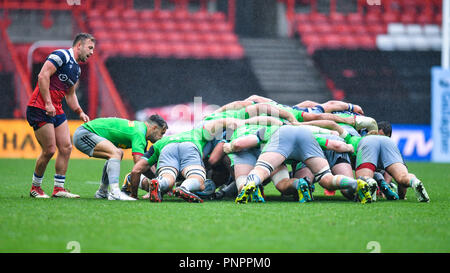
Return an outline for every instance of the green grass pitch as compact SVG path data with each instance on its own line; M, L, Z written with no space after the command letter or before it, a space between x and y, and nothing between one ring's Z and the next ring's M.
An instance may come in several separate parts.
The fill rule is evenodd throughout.
M450 252L449 210L450 206L450 164L408 163L409 169L423 181L431 199L431 203L418 203L412 189L408 189L407 200L395 201L379 200L375 203L364 205L347 201L338 193L332 197L324 196L321 186L316 186L315 202L301 204L281 196L270 183L266 188L267 203L238 205L232 200L218 201L206 201L202 204L193 204L171 197L158 204L143 199L133 202L98 200L93 197L99 183L104 160L70 160L66 185L71 191L81 195L80 199L55 199L39 200L28 197L35 160L13 159L0 159L0 252L53 252L70 252L74 250L71 242L75 241L81 253L104 252L112 253L119 252L207 253L228 252L260 253L275 252L297 253L308 252L368 253L376 249L383 253L402 252ZM54 161L50 161L43 183L43 190L50 195L53 187ZM121 171L121 178L132 168L132 161L123 161ZM145 192L139 191L141 197Z

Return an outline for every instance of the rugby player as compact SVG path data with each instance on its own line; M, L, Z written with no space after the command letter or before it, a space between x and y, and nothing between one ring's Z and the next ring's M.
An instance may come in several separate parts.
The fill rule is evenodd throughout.
M161 139L168 127L163 118L158 115L151 115L145 122L128 120L119 118L98 118L81 125L75 132L73 138L73 142L76 148L90 157L107 159L103 169L102 181L99 188L95 194L95 198L108 198L108 200L136 200L122 192L119 188L120 165L123 155L123 149L131 148L133 159L135 163L139 160L144 153L147 146L147 141L154 143Z
M333 175L320 147L313 135L310 131L300 126L285 125L276 130L270 137L270 139L262 150L255 166L249 174L246 179L245 185L240 192L236 199L236 203L247 203L248 199L262 182L271 175L274 170L287 160L295 160L304 162L310 168L314 175L314 181L319 183L322 187L332 190L339 189L347 189L357 194L360 198L361 203L371 202L368 184L362 179L356 179L342 175ZM306 201L311 201L311 196L309 196L309 189L306 187L300 187L301 194Z
M41 69L38 75L38 82L27 105L26 117L29 124L34 129L34 134L42 150L36 161L34 172L32 179L32 186L30 192L30 196L36 198L50 198L44 192L41 187L45 171L49 161L58 149L55 165L54 185L52 197L79 198L79 195L68 192L65 188L66 173L72 148L69 129L66 116L62 108L62 99L65 98L67 104L71 110L78 114L80 119L84 122L88 122L89 118L84 112L80 106L75 92L78 85L78 81L81 71L79 63L87 61L89 57L93 55L96 41L92 35L87 33L80 33L75 36L71 49L61 49L54 51L48 56Z
M223 129L230 128L234 129L244 124L244 121L233 118L225 118L204 122L202 127L197 127L191 130L173 135L164 137L153 145L145 154L134 166L131 172L130 178L131 186L131 196L137 199L137 191L141 176L144 170L157 163L157 178L150 181L150 202L162 202L162 196L166 193L174 186L178 175L180 172L185 179L180 186L175 188L174 192L175 196L179 197L189 202L196 202L201 203L204 201L193 192L204 191L204 182L206 178L206 174L202 158L205 145L216 138L221 138L223 134Z

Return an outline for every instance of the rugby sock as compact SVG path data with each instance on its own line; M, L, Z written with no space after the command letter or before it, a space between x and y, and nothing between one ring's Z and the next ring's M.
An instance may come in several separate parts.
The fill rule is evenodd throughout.
M185 180L184 180L180 187L182 187L191 192L195 192L200 191L201 186L201 182L197 179L193 178L189 178Z
M166 193L169 189L169 182L166 177L159 176L157 179L159 183L159 186L161 193Z
M115 190L115 189L119 189L119 185L120 167L120 161L121 160L112 158L113 159L109 159L108 162L106 170L107 170L107 175L110 187Z
M296 189L298 189L300 181L300 179L295 179L292 184L292 186Z
M421 181L414 176L410 179L409 185L411 186L409 187L415 188L417 184L421 182Z
M333 177L332 184L332 185L338 189L351 189L354 193L356 190L358 185L356 180L342 175L336 175Z
M65 178L65 176L63 175L55 174L54 177L54 187L57 187L64 188Z
M238 192L243 186L245 186L246 181L247 177L248 176L242 175L244 176L239 176L236 180L235 184L237 188Z
M247 184L251 182L254 182L256 186L258 186L263 183L262 182L259 176L255 174L250 174L247 176L246 183Z
M39 176L34 173L33 172L32 185L36 187L40 187L42 183L43 179L43 176Z

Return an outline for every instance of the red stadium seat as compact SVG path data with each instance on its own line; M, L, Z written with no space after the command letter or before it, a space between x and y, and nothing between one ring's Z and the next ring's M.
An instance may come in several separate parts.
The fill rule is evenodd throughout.
M183 37L183 41L186 43L194 43L199 42L200 38L201 35L195 32L184 32L182 33Z
M369 24L371 25L367 25L367 29L368 33L375 34L375 35L378 34L386 33L387 31L387 27L385 25L381 24Z
M212 32L202 32L204 33L199 33L198 38L199 38L198 42L205 43L205 44L209 44L217 42L218 39L216 34Z
M106 10L103 14L103 19L108 20L120 20L120 12L118 10L114 9L110 10Z
M315 26L315 28L316 32L320 34L324 34L333 33L333 27L329 24L319 24Z
M123 22L120 20L105 20L105 27L111 31L119 30L123 29Z
M343 14L335 12L331 12L333 13L330 13L329 18L330 21L334 23L332 24L341 24L345 22L346 20L346 16Z
M365 20L366 24L371 25L369 24L380 23L381 21L381 14L377 12L370 12L365 15Z
M341 34L347 34L352 32L353 30L351 25L345 24L340 24L336 25L333 25L332 28L332 33Z
M400 21L400 17L398 13L392 12L387 12L382 15L382 19L385 24L391 23L398 22Z
M215 12L211 14L208 14L209 20L216 22L222 22L226 21L226 18L224 13L220 12Z
M368 32L367 27L365 24L354 24L350 26L352 32L358 36L364 34L366 34Z
M149 21L140 21L140 24L141 28L147 31L159 31L161 30L160 23L152 20L147 20Z
M225 21L218 21L210 24L211 28L211 31L216 32L231 32L232 30L231 25L229 24Z
M362 14L358 13L349 13L351 14L347 14L346 19L349 24L354 25L359 24L363 24L364 20L364 16Z
M94 32L98 30L102 30L106 28L104 20L103 21L100 17L99 19L95 19L89 20L88 24L89 26L92 30Z
M405 13L400 16L400 22L404 23L405 24L413 24L416 20L416 15L413 13Z
M355 49L359 47L358 42L358 36L355 36L351 34L347 34L340 37L340 41L339 44L343 47L347 48L348 49Z
M165 41L166 37L162 32L158 31L145 31L144 34L146 38L146 42L147 41L151 43L159 43L163 41Z
M200 43L191 43L193 44L188 44L187 43L186 48L188 51L190 56L194 58L200 58L198 59L205 58L208 56L206 49L205 51L205 46L204 46Z
M178 58L186 58L190 56L190 53L187 47L184 43L175 43L170 46L171 51L172 51L171 55Z
M309 20L314 23L319 24L321 24L328 23L328 18L325 14L319 13L311 13L309 16Z
M151 10L143 10L138 13L138 18L143 21L155 20L156 18L155 11Z
M238 45L239 43L238 37L234 33L230 32L231 33L220 33L216 35L216 38L219 43L230 44Z
M193 20L202 21L208 20L209 18L209 13L206 11L199 11L192 13L193 14L189 17Z
M171 43L178 43L182 42L184 37L183 36L180 32L175 32L171 31L173 32L165 32L164 34L165 40L166 40Z
M122 19L125 20L138 20L139 18L139 12L133 9L125 9L121 14Z
M122 27L124 30L131 31L136 31L142 28L142 24L139 21L135 20L126 20L128 21L123 21Z
M313 24L307 23L306 22L298 24L297 30L300 34L304 34L315 33L316 31L316 30Z
M376 36L370 35L362 35L356 37L357 41L357 45L358 43L359 47L367 49L375 49L376 47Z
M344 42L342 37L338 35L332 34L328 35L324 35L323 39L324 45L328 48L339 48L344 46Z
M234 59L240 59L244 57L245 53L244 54L244 50L241 45L235 44L227 44L229 45L224 45L223 48L225 56Z
M205 22L196 22L194 26L195 27L195 31L202 32L210 32L212 29L211 25L209 23Z

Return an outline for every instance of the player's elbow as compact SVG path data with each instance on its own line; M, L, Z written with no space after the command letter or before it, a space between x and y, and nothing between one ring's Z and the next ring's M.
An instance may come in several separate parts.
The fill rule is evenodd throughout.
M38 82L47 81L51 80L50 79L50 75L45 71L41 71L38 75Z

